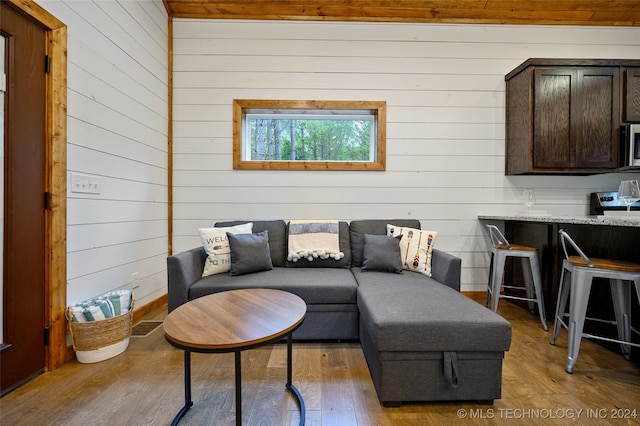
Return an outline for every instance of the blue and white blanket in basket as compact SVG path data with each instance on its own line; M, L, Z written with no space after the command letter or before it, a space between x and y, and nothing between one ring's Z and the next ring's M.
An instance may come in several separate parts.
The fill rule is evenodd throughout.
M132 292L129 290L119 290L91 299L82 302L67 308L69 312L73 322L82 322L97 321L121 315L128 312L131 308Z

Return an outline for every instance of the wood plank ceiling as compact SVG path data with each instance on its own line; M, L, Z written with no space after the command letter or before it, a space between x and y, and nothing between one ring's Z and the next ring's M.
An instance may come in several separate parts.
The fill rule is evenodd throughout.
M291 0L163 0L169 14L174 17L188 18L236 19L303 20L416 22L445 23L494 24L576 25L595 26L640 26L640 1L630 0L454 0L447 1L441 0L430 1L424 0L317 0L313 1Z

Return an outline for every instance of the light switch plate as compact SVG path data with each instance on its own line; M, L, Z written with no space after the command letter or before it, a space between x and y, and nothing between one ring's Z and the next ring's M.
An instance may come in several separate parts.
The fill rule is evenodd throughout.
M96 176L72 172L71 175L71 192L80 193L96 194L100 194L101 187L100 186L100 177Z

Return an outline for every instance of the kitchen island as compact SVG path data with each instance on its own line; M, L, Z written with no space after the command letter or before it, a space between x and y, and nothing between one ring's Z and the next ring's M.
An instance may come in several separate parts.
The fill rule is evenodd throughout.
M502 228L509 242L534 246L539 252L546 314L548 321L553 322L564 255L558 236L558 231L564 228L588 256L630 261L640 263L640 217L596 216L569 217L563 216L481 216L477 216L483 226L490 222ZM608 281L596 279L592 288L587 316L613 321L614 317L611 295ZM585 330L593 333L616 338L617 332L614 324L586 321ZM519 262L508 262L505 269L504 281L522 285L522 273ZM640 330L640 308L634 289L632 295L632 325L635 330ZM632 347L632 360L640 362L640 350ZM596 341L611 349L620 352L620 345ZM632 333L632 341L640 343L640 336L636 333Z
M537 223L558 224L587 225L625 227L636 227L640 228L640 216L631 217L615 216L528 216L519 215L513 216L497 216L483 215L477 217L481 220L492 221L534 222Z

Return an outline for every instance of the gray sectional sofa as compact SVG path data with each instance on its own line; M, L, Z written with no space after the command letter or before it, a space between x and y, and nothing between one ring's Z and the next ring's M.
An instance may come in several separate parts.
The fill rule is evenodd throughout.
M325 259L287 261L288 224L283 220L253 221L253 234L268 230L268 245L273 269L235 276L225 273L201 277L207 255L201 246L168 257L168 301L169 311L192 299L225 290L256 287L281 289L296 294L307 302L307 315L302 325L293 335L295 340L360 340L379 399L386 406L412 401L473 400L489 403L501 396L502 359L511 342L511 327L508 321L460 293L461 260L452 255L433 248L432 277L406 270L399 274L380 271L363 270L365 235L387 235L387 224L420 229L419 220L396 219L392 220L357 220L339 223L339 244L344 256L341 260ZM218 222L215 227L228 227L248 221Z

